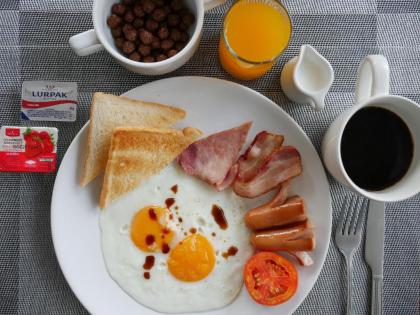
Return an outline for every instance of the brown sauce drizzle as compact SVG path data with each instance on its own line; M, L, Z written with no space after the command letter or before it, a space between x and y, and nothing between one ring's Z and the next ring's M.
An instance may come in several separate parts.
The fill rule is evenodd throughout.
M154 235L147 235L145 239L146 245L150 246L151 245L155 242L155 238Z
M234 246L230 246L232 247L229 247L227 252L223 252L222 255L225 259L226 259L231 256L235 256L237 254L238 250L238 248Z
M217 235L215 234L217 233L213 232L210 234L214 237Z
M165 254L169 253L170 249L169 245L163 242L162 245L162 253Z
M176 194L178 190L178 186L176 185L175 185L171 187L172 192Z
M222 230L223 230L227 229L228 225L228 223L225 217L223 209L217 205L214 204L212 208L212 215L215 221L219 226Z
M175 206L175 210L178 210L180 208L177 206Z
M190 230L190 233L194 234L198 231L197 230L196 228L190 228L189 232Z
M146 270L150 270L154 265L155 261L155 257L151 255L147 256L146 255L145 262L143 265L143 268Z
M173 214L170 214L169 217L170 220L173 220Z
M150 219L155 221L157 220L157 216L156 213L153 208L149 208L148 212Z
M165 201L166 206L168 209L175 203L175 199L173 198L167 198Z
M181 224L183 221L184 220L180 217L178 217L178 220Z
M148 272L144 272L144 278L148 280L149 278L150 280L150 273Z

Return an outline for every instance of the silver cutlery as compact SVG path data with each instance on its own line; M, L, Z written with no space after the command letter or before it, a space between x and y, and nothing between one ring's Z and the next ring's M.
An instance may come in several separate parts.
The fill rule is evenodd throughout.
M366 226L365 257L366 261L370 266L372 273L372 286L371 315L378 315L382 314L382 293L383 271L384 247L384 236L385 214L385 203L372 200L369 203L368 216Z
M349 315L353 314L352 307L352 262L354 253L360 244L362 233L362 226L364 215L368 200L367 199L363 200L363 197L354 196L346 198L343 203L339 220L336 230L335 241L337 246L345 258L347 271L347 310L346 314Z

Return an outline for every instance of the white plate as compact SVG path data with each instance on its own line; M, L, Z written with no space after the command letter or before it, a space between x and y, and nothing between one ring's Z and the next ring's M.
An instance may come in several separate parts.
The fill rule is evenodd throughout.
M233 303L222 309L201 314L223 315L228 314L255 315L292 313L302 302L313 286L323 265L329 245L332 213L328 182L320 159L309 139L295 121L275 103L253 90L231 82L215 79L199 77L178 77L162 80L138 87L124 94L129 97L169 104L184 108L187 112L187 118L177 127L192 126L199 128L206 134L233 127L249 120L254 121L247 140L251 141L256 133L262 130L285 134L285 143L295 146L301 153L303 165L303 174L293 181L293 192L300 195L306 200L311 219L316 228L317 248L312 254L315 263L309 267L298 267L299 275L299 286L297 292L287 303L274 307L263 307L253 302L244 288ZM101 251L98 219L99 209L97 204L102 178L97 179L83 189L78 184L79 171L87 130L85 125L70 145L57 174L52 197L51 218L52 236L57 257L62 270L70 286L83 305L93 314L137 314L159 314L133 301L111 278L106 270Z

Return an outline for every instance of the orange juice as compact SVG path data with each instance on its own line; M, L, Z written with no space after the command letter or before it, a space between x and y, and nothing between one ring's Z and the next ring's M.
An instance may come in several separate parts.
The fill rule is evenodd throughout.
M224 69L238 79L244 79L246 80L258 78L270 70L277 58L288 45L291 35L292 28L290 18L286 10L281 4L274 0L266 0L262 1L250 0L238 0L231 8L228 12L224 21L223 33L220 40L219 49L219 55L220 61Z

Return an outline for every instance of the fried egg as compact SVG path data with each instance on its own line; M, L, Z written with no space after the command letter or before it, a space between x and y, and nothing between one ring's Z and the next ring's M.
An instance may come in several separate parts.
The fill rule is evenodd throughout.
M184 173L178 166L173 163L132 191L103 210L100 216L101 240L103 256L109 274L124 291L141 304L159 312L173 313L206 311L220 308L232 302L240 291L243 282L242 269L245 262L253 254L253 249L249 242L249 232L243 221L245 210L242 200L229 189L218 193L207 184Z

